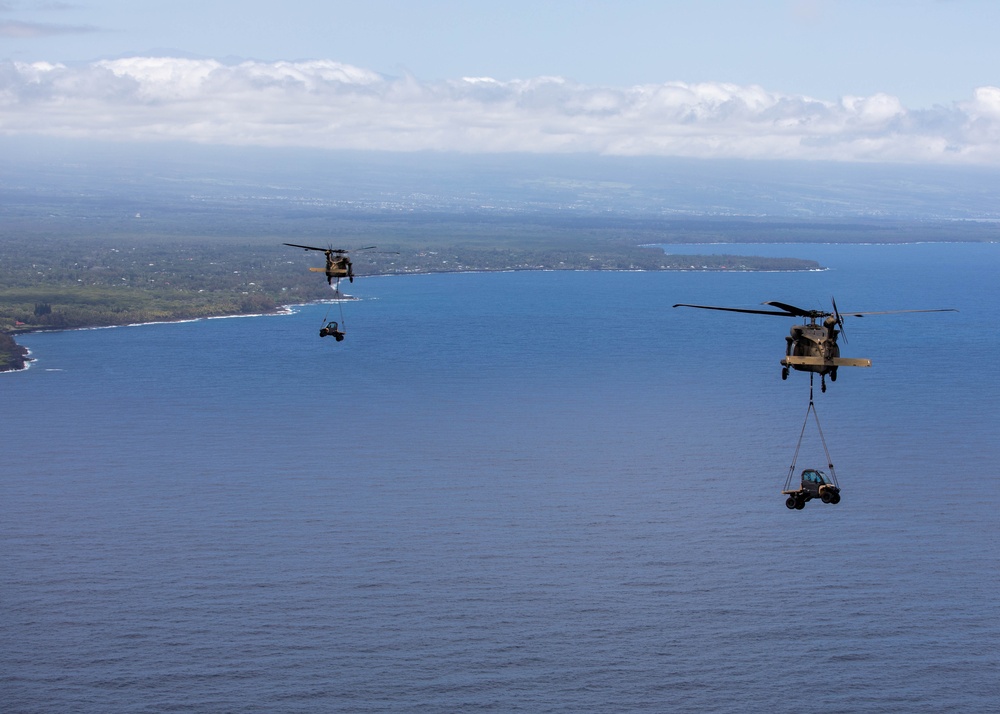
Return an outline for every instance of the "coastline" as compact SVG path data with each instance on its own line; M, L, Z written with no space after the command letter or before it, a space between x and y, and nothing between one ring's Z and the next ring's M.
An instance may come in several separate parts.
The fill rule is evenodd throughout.
M272 310L250 313L228 312L191 318L159 319L146 322L130 322L121 324L87 325L72 327L58 327L21 325L17 329L7 332L0 332L0 339L6 338L8 342L6 352L12 357L5 363L0 363L0 372L26 372L34 360L29 350L15 341L14 335L42 332L52 332L109 329L121 327L135 327L148 325L193 322L204 320L250 317L278 316L294 314L296 307L316 304L350 302L359 299L352 296L345 296L340 298L315 300L278 305ZM758 269L743 267L731 267L690 266L685 268L673 267L651 270L647 268L627 269L614 269L604 272L813 272L827 270L823 266L795 269ZM450 274L508 272L555 272L555 269L529 268L510 268L502 270L455 270L371 273L363 277L368 278ZM576 272L591 272L584 269L568 268Z
M227 312L190 318L164 319L151 320L147 322L130 322L118 324L84 325L73 327L58 327L21 325L18 329L7 332L0 332L0 338L8 338L16 357L0 364L0 372L24 372L34 363L30 350L14 341L14 335L41 332L57 332L81 330L104 330L119 327L140 327L146 325L181 323L247 317L264 317L296 314L295 307L327 303L350 302L359 299L350 295L340 298L315 300L278 305L272 310L251 313ZM604 272L729 272L737 273L820 272L828 269L817 263L816 267L796 268L758 268L698 265L690 265L686 267L663 267L659 269L640 268L632 269L612 269ZM363 278L379 278L450 274L509 272L555 272L560 269L523 267L498 270L483 269L453 270L415 270L411 272L385 272L367 274ZM689 253L671 254L666 251L670 244L655 243L646 246L661 248L666 256L705 257ZM703 245L724 245L780 245L780 243L726 243L720 242ZM575 272L591 272L580 268L567 268Z
M295 313L295 307L314 304L352 302L360 299L352 296L339 298L282 304L269 311L249 313L233 312L201 316L193 318L159 319L146 322L130 322L121 324L87 325L72 327L59 327L23 325L9 332L0 332L0 340L7 342L5 350L0 350L0 357L7 353L11 357L4 362L0 362L0 373L26 372L34 361L29 349L16 342L14 335L37 333L88 330L98 330L164 324L195 322L206 320L290 315ZM692 266L685 268L666 268L656 271L645 269L619 269L602 272L810 272L825 270L822 266L817 268L768 270L762 269ZM373 273L363 277L369 278L404 277L422 275L509 272L557 272L552 269L526 268L515 268L502 270L458 270ZM577 272L591 272L581 269L568 269Z
M10 361L15 367L0 363L0 373L26 372L35 360L31 355L31 350L15 341L12 335L74 331L103 330L165 324L175 324L190 323L210 320L292 315L298 313L295 308L313 304L352 302L360 299L351 297L337 299L324 299L308 302L299 302L280 305L271 311L251 313L225 313L192 318L164 319L140 322L106 325L90 325L75 327L26 326L13 333L0 332L0 339L9 338L10 352L19 353L20 357Z
M16 342L13 337L5 333L0 333L0 372L18 372L26 370L31 363L30 350Z

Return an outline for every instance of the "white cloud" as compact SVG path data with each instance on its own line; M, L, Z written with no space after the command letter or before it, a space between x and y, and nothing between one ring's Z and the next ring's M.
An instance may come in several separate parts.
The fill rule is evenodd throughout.
M674 82L621 88L580 85L555 76L501 82L488 77L469 77L443 82L422 82L410 76L390 78L362 68L330 61L222 63L218 61L155 57L135 57L78 65L9 62L0 64L0 135L32 134L141 141L184 140L191 142L403 151L434 150L473 152L585 152L606 154L1000 164L1000 87L981 87L970 101L929 110L909 111L894 97L883 94L830 101L769 91L759 86Z
M981 87L976 90L973 101L967 107L970 116L979 117L987 117L991 119L1000 119L1000 88L994 87Z
M895 97L880 93L869 97L845 97L842 101L844 108L854 115L858 124L863 124L877 126L896 118L903 117L907 113L899 100Z

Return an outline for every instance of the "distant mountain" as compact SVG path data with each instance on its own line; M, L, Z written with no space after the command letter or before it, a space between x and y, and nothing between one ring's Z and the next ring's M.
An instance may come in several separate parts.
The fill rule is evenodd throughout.
M198 211L249 204L269 206L275 216L442 213L493 217L556 214L561 216L638 218L733 217L792 219L1000 220L1000 170L962 167L609 157L586 155L476 155L431 153L345 152L162 144L86 143L21 139L0 139L0 200L7 210L47 210L49 202L65 200L84 215L114 208L130 216L149 208Z

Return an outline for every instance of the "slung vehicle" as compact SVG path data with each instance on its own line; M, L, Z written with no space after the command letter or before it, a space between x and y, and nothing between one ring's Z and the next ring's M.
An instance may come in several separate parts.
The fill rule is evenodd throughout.
M825 503L836 504L841 501L840 489L835 480L819 469L804 469L801 474L800 488L795 490L785 490L781 493L787 496L785 504L787 508L801 510L810 499L819 498Z

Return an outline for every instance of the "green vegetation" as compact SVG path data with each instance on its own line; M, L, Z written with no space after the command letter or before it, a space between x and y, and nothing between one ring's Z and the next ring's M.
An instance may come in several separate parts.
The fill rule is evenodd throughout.
M480 271L544 270L807 270L821 267L810 259L743 256L667 254L656 245L728 242L907 242L947 238L982 241L995 233L979 224L941 224L858 221L811 222L740 219L662 219L608 218L544 215L496 217L425 213L402 217L329 217L323 222L288 220L289 233L275 234L269 222L231 216L236 227L255 228L242 237L225 230L193 236L181 233L179 224L165 222L68 220L64 215L45 225L14 220L0 236L0 331L10 334L41 329L62 329L271 312L285 305L325 299L332 295L323 275L307 269L323 266L323 254L284 246L284 242L346 249L377 244L377 251L351 253L355 275ZM18 368L24 355L22 349L7 337L0 345L0 370Z
M282 246L284 241L326 246L330 242L319 236L298 234L247 239L222 236L179 238L168 235L127 235L123 232L109 237L1 236L4 248L0 263L0 330L9 332L101 326L273 311L284 305L331 297L323 275L307 271L323 265L323 254ZM402 226L383 221L354 221L335 247L351 247L378 242L378 251L352 253L356 275L521 270L793 270L819 267L814 261L785 258L667 255L659 248L637 246L627 226L578 227L568 223L558 227L521 222L421 221ZM646 232L643 239L657 239Z
M225 250L204 249L196 244L135 242L116 240L15 239L8 237L3 240L5 249L0 264L0 330L16 331L114 325L268 311L280 304L279 291L256 284L243 273L263 271L264 266L255 264L253 257L238 261L240 268L232 268Z
M4 333L0 333L0 372L23 369L25 365L25 359L27 355L27 349L17 344L12 337Z
M323 254L286 247L283 242L348 249L376 244L378 251L352 253L355 275L526 270L805 270L820 267L812 260L721 255L669 255L655 245L714 243L834 243L998 240L996 222L944 218L991 218L995 207L984 197L993 179L978 172L968 175L855 171L841 166L754 165L707 162L627 160L587 157L496 157L366 152L278 152L174 145L155 149L113 143L79 149L47 142L37 147L8 146L11 160L0 165L0 332L58 329L265 312L332 296L323 275L307 269L323 266ZM22 354L5 340L0 346L2 365L16 363ZM889 216L925 216L923 221Z

